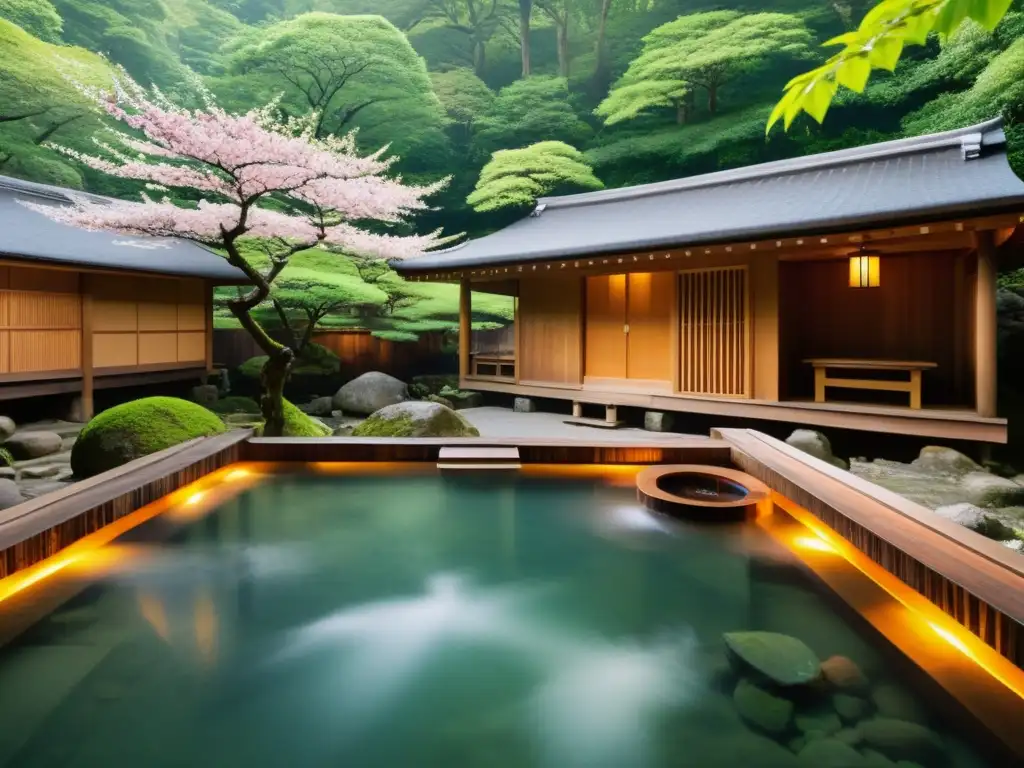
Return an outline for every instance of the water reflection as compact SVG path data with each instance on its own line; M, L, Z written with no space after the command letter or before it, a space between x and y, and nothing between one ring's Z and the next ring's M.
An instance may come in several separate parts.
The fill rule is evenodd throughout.
M275 664L298 660L312 653L336 653L340 666L336 680L339 700L335 703L338 726L348 737L365 729L399 701L403 691L428 669L432 656L454 641L467 641L512 655L536 668L540 683L522 710L523 728L532 731L550 766L645 766L656 715L666 708L684 704L695 686L695 665L691 658L696 642L688 632L646 645L618 645L596 637L577 637L538 619L533 611L552 592L551 587L518 585L485 589L473 585L463 574L443 573L429 577L422 595L363 604L333 614L286 636L283 649L272 658Z

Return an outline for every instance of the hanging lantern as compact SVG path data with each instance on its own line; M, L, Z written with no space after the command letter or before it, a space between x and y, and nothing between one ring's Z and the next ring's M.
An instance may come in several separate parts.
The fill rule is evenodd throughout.
M849 257L849 286L855 288L880 287L880 268L879 255L875 252L862 249Z

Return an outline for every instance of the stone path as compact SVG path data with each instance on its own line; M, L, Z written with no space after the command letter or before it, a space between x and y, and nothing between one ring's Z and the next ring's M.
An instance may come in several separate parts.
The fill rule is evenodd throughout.
M70 465L71 448L85 424L56 420L50 420L18 425L15 435L33 432L54 433L61 438L60 451L35 458L15 461L13 467L0 467L0 481L13 481L14 487L8 482L0 482L0 505L0 510L25 500L32 499L64 487L71 481L72 473Z

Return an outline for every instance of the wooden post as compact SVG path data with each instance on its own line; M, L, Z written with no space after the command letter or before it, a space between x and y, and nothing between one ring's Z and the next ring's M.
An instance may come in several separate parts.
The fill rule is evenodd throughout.
M88 421L93 418L94 412L93 318L93 297L91 291L91 282L88 276L82 275L80 279L81 319L81 326L80 357L82 376L81 408L83 421Z
M574 401L572 404L572 416L575 418L582 418L582 403Z
M459 328L459 373L460 381L469 375L470 365L471 337L471 285L468 278L462 278L460 285Z
M513 321L514 343L514 381L518 386L520 379L520 369L522 356L521 349L521 337L518 289L519 284L517 280L516 287L516 295L514 298L514 317Z
M997 374L996 370L997 356L996 278L997 270L994 238L992 231L975 232L977 251L977 274L975 284L975 384L976 410L979 416L995 417L997 405Z
M204 311L205 335L205 367L208 375L213 369L213 302L214 286L208 282L204 282L204 301L205 307Z

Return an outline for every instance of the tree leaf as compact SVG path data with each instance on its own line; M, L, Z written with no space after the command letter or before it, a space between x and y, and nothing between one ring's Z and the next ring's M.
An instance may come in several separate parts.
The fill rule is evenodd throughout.
M866 56L856 55L844 60L836 70L836 79L837 83L858 93L862 93L868 81L871 71L871 66Z
M789 104L794 97L794 89L789 89L774 107L768 119L765 131L766 135L770 132L772 128L783 115Z
M966 18L970 17L974 0L946 0L936 18L935 29L940 35L947 36L953 33ZM979 0L987 5L992 0Z
M836 82L825 79L820 79L804 94L802 108L819 123L823 122L837 89Z
M993 31L1006 14L1012 4L1012 0L979 0L976 5L975 11L971 13L971 17L989 31Z
M900 57L905 43L901 38L894 36L882 36L875 40L874 44L869 53L869 62L873 67L893 71Z
M903 29L902 36L905 44L922 45L926 43L928 36L934 28L936 18L933 13L927 13L911 17L906 20Z

